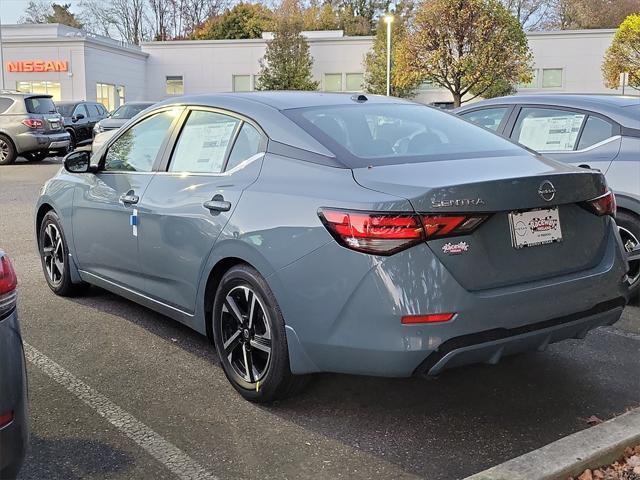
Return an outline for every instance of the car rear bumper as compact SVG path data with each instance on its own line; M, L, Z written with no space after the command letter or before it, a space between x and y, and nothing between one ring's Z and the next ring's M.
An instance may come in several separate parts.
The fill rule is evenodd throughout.
M436 258L426 243L386 258L361 255L330 243L279 271L268 279L279 301L287 326L292 372L297 373L325 371L383 376L409 376L415 373L436 373L453 366L480 361L495 362L504 355L532 349L541 349L551 342L582 336L590 329L617 321L629 294L624 278L627 265L613 221L608 221L608 238L601 258L593 268L537 281L478 291L466 291ZM436 313L456 313L451 321L440 323L403 325L400 318L407 315L423 315Z
M0 430L0 478L14 478L22 464L26 453L28 442L27 387L26 372L22 342L18 322L16 309L8 316L0 321L0 416L8 412L13 412L13 421Z
M59 150L66 149L69 145L70 139L70 135L66 132L51 134L41 134L30 132L25 132L15 136L14 140L17 148L18 153L22 153L43 150Z

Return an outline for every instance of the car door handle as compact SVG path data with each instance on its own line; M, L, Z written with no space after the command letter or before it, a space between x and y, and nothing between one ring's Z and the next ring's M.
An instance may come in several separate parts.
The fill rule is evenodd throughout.
M139 196L136 195L131 192L130 192L120 196L120 201L124 204L130 205L135 204L137 204L139 200Z
M205 208L213 212L226 212L230 211L231 207L231 202L225 201L223 195L215 195L212 200L206 201L202 204Z

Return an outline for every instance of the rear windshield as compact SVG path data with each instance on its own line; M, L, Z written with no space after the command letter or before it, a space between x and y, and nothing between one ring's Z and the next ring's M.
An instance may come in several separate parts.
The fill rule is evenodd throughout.
M58 113L64 117L71 117L76 105L72 104L67 104L63 105L58 105L56 106Z
M30 97L25 99L25 104L27 112L33 114L43 114L56 113L56 108L54 103L50 97Z
M420 105L403 104L348 105L317 107L287 110L285 114L352 168L377 165L418 162L475 157L502 156L522 153L521 149L505 139L440 110Z
M124 119L130 119L142 111L152 105L150 104L132 104L128 105L124 104L112 113L111 118Z

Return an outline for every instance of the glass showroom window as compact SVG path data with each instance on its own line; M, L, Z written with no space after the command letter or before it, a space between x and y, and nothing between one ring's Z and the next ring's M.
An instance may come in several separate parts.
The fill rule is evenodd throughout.
M232 87L234 92L246 92L251 91L251 79L250 75L233 75L233 83Z
M96 84L97 89L97 93L96 98L97 102L102 103L109 113L115 109L115 85L100 83Z
M562 69L543 69L542 80L542 88L557 88L562 87L562 76L563 72Z
M125 88L126 87L121 85L117 87L118 99L118 106L123 105L126 101Z
M538 69L534 69L532 73L533 73L533 76L531 81L527 83L521 83L518 85L518 89L537 88L538 88Z
M362 73L346 73L346 91L351 92L357 92L362 91L364 82L364 77Z
M183 76L166 76L166 95L184 95L184 87Z
M52 95L53 101L61 101L61 88L60 83L56 82L38 81L20 81L16 83L16 90L25 93L45 94Z
M338 92L342 91L342 73L328 73L324 75L324 91L333 92Z

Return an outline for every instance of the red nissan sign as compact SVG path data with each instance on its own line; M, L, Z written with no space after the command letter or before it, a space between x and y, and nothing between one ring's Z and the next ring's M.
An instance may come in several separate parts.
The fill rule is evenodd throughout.
M28 60L26 61L10 61L6 62L7 72L13 72L68 72L68 62L59 60Z

